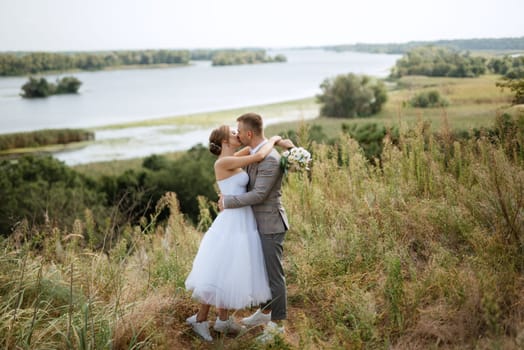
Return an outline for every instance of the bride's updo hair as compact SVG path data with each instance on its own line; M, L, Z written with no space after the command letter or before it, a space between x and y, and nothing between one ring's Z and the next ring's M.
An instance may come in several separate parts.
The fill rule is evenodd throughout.
M222 150L222 146L221 146L223 141L227 141L229 138L230 133L230 129L229 126L225 125L221 125L220 127L214 129L211 133L209 139L209 151L215 155L219 156Z

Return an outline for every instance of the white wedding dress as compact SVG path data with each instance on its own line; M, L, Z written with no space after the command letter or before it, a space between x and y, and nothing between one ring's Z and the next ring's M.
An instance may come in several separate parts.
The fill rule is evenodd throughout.
M185 285L187 289L193 291L192 297L201 302L221 308L232 309L240 309L250 306L254 306L271 299L271 295L258 231L252 208L248 206L234 209L226 209L220 212L203 238L193 264L192 270L186 280ZM218 185L222 194L231 195L245 193L247 184L249 179L247 174L243 171L226 179L218 181Z

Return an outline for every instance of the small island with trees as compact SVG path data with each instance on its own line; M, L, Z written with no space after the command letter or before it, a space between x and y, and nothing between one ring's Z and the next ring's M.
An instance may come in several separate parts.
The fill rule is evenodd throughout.
M61 79L57 79L56 84L50 83L44 78L38 78L30 77L29 79L22 87L23 93L20 95L25 98L38 98L47 97L51 95L60 94L77 94L82 82L76 78L72 76L68 76Z

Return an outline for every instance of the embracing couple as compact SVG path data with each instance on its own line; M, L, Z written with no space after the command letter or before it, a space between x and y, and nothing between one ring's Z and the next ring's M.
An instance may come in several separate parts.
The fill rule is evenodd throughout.
M285 149L292 148L293 143L278 136L265 139L263 128L263 120L259 114L247 113L237 118L237 131L225 125L212 131L209 140L209 150L219 157L214 165L215 175L220 191L219 206L220 212L202 239L190 273L185 283L187 289L192 291L192 296L200 302L199 312L186 320L197 334L207 341L212 341L207 320L210 307L215 305L218 315L213 327L215 331L223 333L238 333L249 327L264 325L264 333L259 337L263 341L269 341L275 334L284 333L283 321L287 318L286 309L287 305L286 284L282 263L283 245L285 234L289 227L285 211L281 202L281 186L283 173L280 167L280 154L272 148L277 145ZM254 314L241 320L241 324L237 323L233 317L228 315L228 310L238 310L251 306L260 306Z

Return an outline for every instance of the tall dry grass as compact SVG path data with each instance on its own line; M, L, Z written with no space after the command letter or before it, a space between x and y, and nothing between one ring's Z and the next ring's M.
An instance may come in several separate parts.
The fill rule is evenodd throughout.
M44 130L27 132L22 132L0 135L0 151L33 147L41 147L49 145L66 144L76 142L89 141L94 139L94 134L92 131L79 129L48 129Z
M1 302L0 339L2 349L133 349L158 347L171 348L177 344L176 329L170 326L183 320L186 313L175 312L180 308L185 311L188 298L180 291L180 284L184 279L197 248L201 234L186 223L180 213L175 194L167 193L160 202L157 209L158 213L166 206L170 207L172 214L165 225L158 224L143 229L130 227L128 232L107 254L91 250L87 241L87 225L77 221L75 233L62 232L57 228L44 239L41 251L28 250L29 243L17 243L14 238L2 242L3 253L0 259ZM163 332L158 332L158 328L165 328Z
M422 126L414 133L404 133L399 148L387 143L382 156L382 169L370 167L355 141L347 139L339 144L336 150L323 146L314 147L315 161L310 181L299 177L289 177L285 192L293 229L288 236L288 260L289 280L298 286L298 298L306 304L319 332L330 345L343 344L351 348L420 348L437 347L460 348L491 347L501 342L509 348L522 346L524 278L524 171L520 163L509 158L504 149L485 139L464 144L455 143L444 148ZM454 150L451 159L449 149Z
M285 266L289 291L289 318L286 335L267 348L310 349L490 349L494 348L517 349L524 347L524 170L520 161L487 138L463 143L448 141L445 127L438 139L422 124L415 130L402 129L400 144L396 146L386 141L380 167L370 165L356 141L344 136L336 146L309 144L303 135L302 141L313 153L313 165L310 174L289 173L283 186L284 200L291 222L285 245ZM186 223L179 211L175 194L168 194L158 203L157 212L167 206L172 210L168 222L160 223L153 217L149 226L128 228L122 239L106 254L89 249L88 234L93 228L86 222L78 221L70 233L53 227L47 230L39 251L28 249L29 244L14 237L1 243L3 253L0 258L0 343L4 348L81 349L265 348L256 341L257 329L238 337L219 337L209 345L194 336L183 320L198 308L183 287L202 234L209 225L213 204L200 198L202 217L198 230Z

